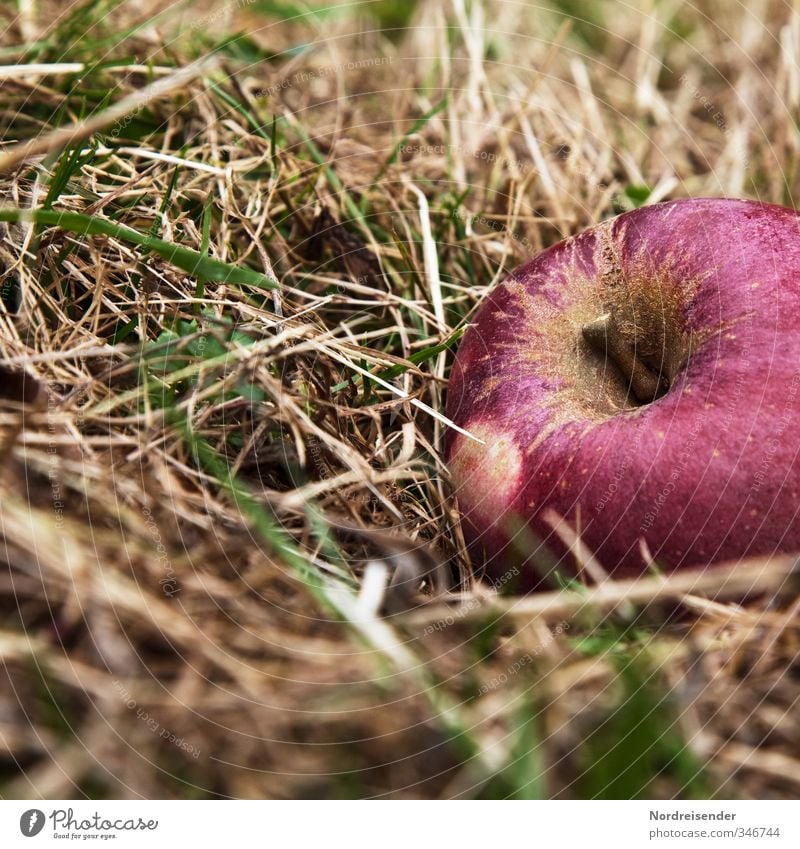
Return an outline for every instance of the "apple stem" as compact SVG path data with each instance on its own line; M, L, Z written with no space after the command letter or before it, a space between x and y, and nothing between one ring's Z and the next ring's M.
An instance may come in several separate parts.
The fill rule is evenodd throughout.
M604 358L609 359L617 366L637 400L641 403L648 403L653 401L670 387L664 375L657 374L645 365L621 333L612 313L608 312L582 327L582 335L587 344Z

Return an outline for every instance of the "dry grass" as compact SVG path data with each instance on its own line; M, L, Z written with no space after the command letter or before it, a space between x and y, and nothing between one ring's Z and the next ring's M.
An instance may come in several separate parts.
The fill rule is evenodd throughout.
M800 16L782 3L664 2L535 5L507 2L360 3L292 17L293 3L241 2L193 7L84 1L74 5L20 2L18 15L6 10L0 104L5 147L0 159L3 207L79 212L87 219L6 216L2 239L0 518L3 541L0 716L0 774L3 797L684 796L793 797L800 789L798 722L800 624L791 561L774 561L706 575L701 584L659 581L518 601L477 583L465 553L440 447L447 424L440 416L453 343L486 291L529 254L628 207L680 196L733 195L791 204L797 190ZM199 252L175 254L154 238Z

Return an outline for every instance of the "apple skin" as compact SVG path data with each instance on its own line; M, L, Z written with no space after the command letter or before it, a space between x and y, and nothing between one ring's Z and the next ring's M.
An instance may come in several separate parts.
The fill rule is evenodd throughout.
M445 449L471 555L494 579L521 565L520 591L541 586L541 542L563 574L575 575L576 561L553 528L554 513L567 520L606 572L616 578L642 575L654 564L667 572L771 553L800 551L800 215L791 209L746 200L690 199L653 205L619 216L549 248L513 272L481 305L460 344L448 389L447 417L485 443L449 431ZM589 345L584 329L599 317L613 315L618 340L654 378L660 374L667 391L645 404L631 392L632 376L602 349Z

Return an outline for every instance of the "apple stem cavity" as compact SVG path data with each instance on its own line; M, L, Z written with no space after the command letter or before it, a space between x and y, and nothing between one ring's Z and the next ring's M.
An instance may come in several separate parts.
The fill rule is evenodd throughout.
M669 382L663 374L654 372L637 356L635 347L631 345L621 332L612 312L607 312L596 319L582 326L581 331L584 340L593 350L605 359L610 361L616 366L636 400L643 404L650 403L663 395L669 388Z

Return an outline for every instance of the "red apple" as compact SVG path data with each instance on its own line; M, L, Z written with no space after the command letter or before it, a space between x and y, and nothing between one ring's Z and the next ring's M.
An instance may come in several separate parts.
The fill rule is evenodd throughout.
M553 529L553 514L566 518L608 573L618 578L640 575L654 562L668 572L756 555L800 550L800 214L788 208L744 200L692 199L655 205L625 214L551 247L512 273L482 304L458 351L448 392L447 415L482 443L451 431L446 450L467 539L476 557L486 557L491 576L504 573L511 564L525 562L523 587L529 589L538 581L532 557L537 540L556 555L565 574L574 573L574 560Z

